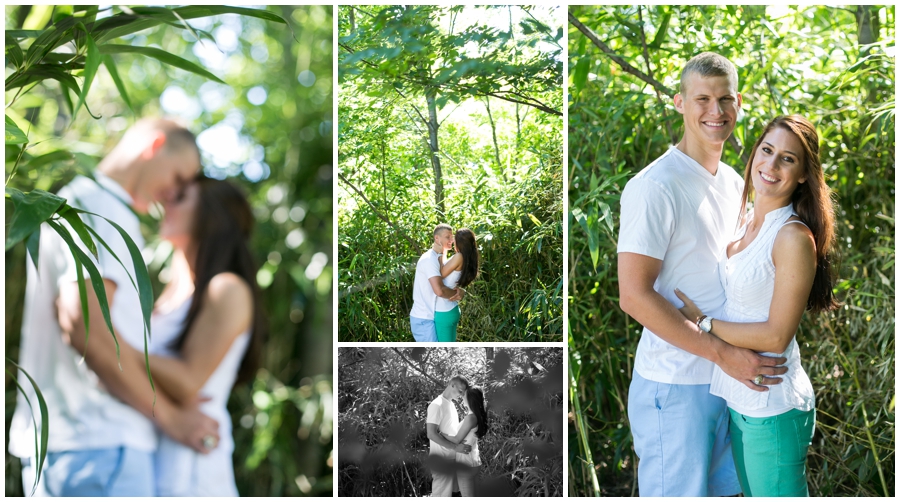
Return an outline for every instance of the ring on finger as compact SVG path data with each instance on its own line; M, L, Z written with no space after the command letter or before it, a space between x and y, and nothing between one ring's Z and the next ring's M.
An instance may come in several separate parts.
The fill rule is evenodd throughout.
M215 437L211 435L207 435L202 438L202 445L207 449L212 449L216 447L217 445L217 441Z
M765 376L760 374L756 376L753 381L756 385L762 385L762 383L764 380Z

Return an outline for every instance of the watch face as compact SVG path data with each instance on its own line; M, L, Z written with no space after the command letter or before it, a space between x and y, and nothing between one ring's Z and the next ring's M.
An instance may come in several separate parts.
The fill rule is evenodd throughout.
M711 330L711 324L712 318L708 317L705 317L700 323L700 327L703 331L708 332L712 331Z

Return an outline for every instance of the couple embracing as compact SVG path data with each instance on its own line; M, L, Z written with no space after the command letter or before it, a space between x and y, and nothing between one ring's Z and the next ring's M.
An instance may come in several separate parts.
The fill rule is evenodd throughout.
M36 496L237 496L232 463L233 442L227 402L234 384L254 378L263 330L252 256L248 246L254 218L245 194L229 182L202 177L200 155L193 133L167 119L142 119L132 126L113 150L100 162L93 180L80 175L58 193L71 205L92 213L87 219L99 240L95 256L82 246L100 273L117 344L103 321L97 294L91 287L81 292L77 282L84 274L62 237L45 226L40 235L38 266L26 259L27 279L19 364L33 378L46 400L48 416L32 418L31 406L38 399L33 388L20 395L10 429L9 452L22 460L24 490L29 494L37 478ZM142 304L131 277L140 263L132 263L123 232L141 249L144 243L137 212L146 213L153 203L161 203L166 215L160 225L160 238L169 242L173 250L168 281L152 310L148 360L156 390L151 387L145 367ZM46 459L39 473L35 437L43 419L49 430Z
M444 391L430 403L427 410L426 433L430 441L429 460L433 478L432 487L432 496L447 497L452 496L453 492L459 491L463 497L475 496L475 483L482 463L478 446L478 440L484 437L489 427L483 392L480 387L470 385L466 378L456 375L450 379Z
M417 262L413 288L413 305L410 312L410 323L412 333L416 342L457 342L457 329L460 318L459 302L466 294L464 288L477 278L479 267L479 254L474 233L469 228L461 228L454 234L452 227L446 224L439 224L434 228L432 247L423 254ZM452 256L447 256L452 249L456 250Z
M684 119L684 138L628 182L622 194L618 260L620 307L645 327L638 346L628 402L628 414L639 464L638 477L641 496L727 496L742 493L746 496L807 496L806 457L815 426L815 394L802 365L795 336L803 311L825 311L837 307L832 291L830 250L834 240L834 213L819 157L819 139L813 124L798 115L773 118L753 145L743 178L720 160L725 143L735 127L742 101L734 64L716 53L703 53L691 59L682 70L680 91L673 103Z

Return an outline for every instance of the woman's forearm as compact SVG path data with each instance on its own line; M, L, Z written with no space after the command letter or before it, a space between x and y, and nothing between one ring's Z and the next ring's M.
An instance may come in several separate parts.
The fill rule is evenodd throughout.
M154 383L160 387L168 395L178 403L185 403L195 399L200 387L193 381L191 369L183 360L176 358L150 355L150 368Z
M724 321L719 319L713 319L711 333L731 345L760 352L781 353L785 351L794 334L796 329L790 331L773 326L768 322L759 322L741 323Z

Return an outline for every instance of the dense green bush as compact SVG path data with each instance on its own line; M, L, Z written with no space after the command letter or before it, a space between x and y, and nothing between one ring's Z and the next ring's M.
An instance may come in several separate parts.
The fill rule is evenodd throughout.
M478 443L482 463L476 492L483 495L562 496L562 348L499 349L485 348L437 348L395 349L339 348L338 407L339 446L338 491L339 496L425 496L431 492L431 474L427 464L429 444L425 429L428 404L442 393L452 375L460 374L484 389L489 418L489 431Z
M798 113L814 121L820 135L823 166L837 203L839 275L835 290L844 307L834 313L803 317L798 335L804 367L811 378L817 397L817 427L809 457L809 483L812 496L893 496L895 483L894 430L894 273L895 128L894 119L894 7L689 7L685 6L621 7L571 7L570 16L598 35L599 40L634 69L660 84L660 94L595 45L573 22L569 28L570 79L569 110L569 285L568 314L573 418L583 420L584 428L569 427L569 495L594 494L592 472L597 474L600 494L607 496L637 495L637 464L625 409L640 326L617 307L616 244L620 193L629 178L661 154L681 136L681 120L663 89L676 91L681 65L698 52L711 49L737 64L745 114L733 134L740 144L752 145L763 126L778 114ZM743 172L743 164L734 144L726 146L723 160Z

